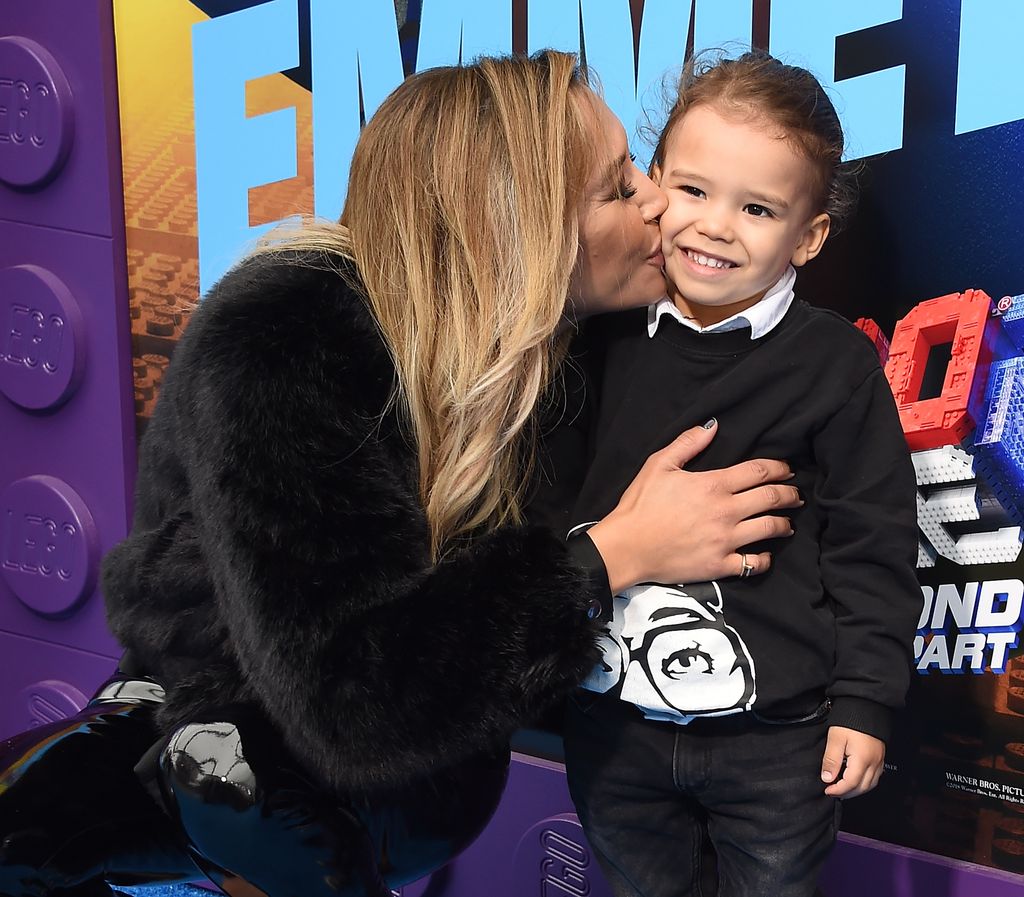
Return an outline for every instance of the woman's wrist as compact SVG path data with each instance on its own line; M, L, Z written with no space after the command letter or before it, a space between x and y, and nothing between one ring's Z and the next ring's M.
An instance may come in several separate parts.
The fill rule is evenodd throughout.
M627 528L619 521L610 516L603 519L588 529L587 534L599 552L604 563L611 593L615 595L642 581L643 577L636 567L636 553L627 532Z

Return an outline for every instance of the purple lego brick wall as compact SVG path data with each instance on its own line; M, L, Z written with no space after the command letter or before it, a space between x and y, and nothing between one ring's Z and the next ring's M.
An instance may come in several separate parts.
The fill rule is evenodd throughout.
M1021 897L1024 893L1024 876L953 860L848 834L841 834L839 843L823 873L821 890L824 897L973 897Z
M119 649L107 630L96 582L100 556L126 532L134 453L130 352L111 5L109 0L38 0L32 3L5 3L0 31L0 441L0 737L73 712L113 666Z
M462 856L427 880L414 883L397 892L402 897L478 897L484 893L491 897L610 897L611 892L601 876L573 809L562 764L514 753L505 799L485 832ZM850 835L843 834L821 878L820 891L824 897L1020 897L1024 894L1024 876L992 870Z

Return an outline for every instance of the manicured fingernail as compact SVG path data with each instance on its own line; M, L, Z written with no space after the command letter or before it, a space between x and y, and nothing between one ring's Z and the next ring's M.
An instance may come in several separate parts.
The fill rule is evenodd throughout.
M717 424L717 420L713 417L703 424L703 429L709 430L713 428Z

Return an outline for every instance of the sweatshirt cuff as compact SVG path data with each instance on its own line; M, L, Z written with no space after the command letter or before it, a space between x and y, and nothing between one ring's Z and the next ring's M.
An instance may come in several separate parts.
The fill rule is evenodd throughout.
M602 556L586 532L580 532L569 539L567 546L570 557L577 567L582 569L599 605L594 605L592 614L588 612L592 619L609 620L612 616L612 596L606 568Z
M892 709L869 699L849 696L832 697L832 705L828 719L829 726L842 726L874 737L884 742L888 742L892 729L894 713Z

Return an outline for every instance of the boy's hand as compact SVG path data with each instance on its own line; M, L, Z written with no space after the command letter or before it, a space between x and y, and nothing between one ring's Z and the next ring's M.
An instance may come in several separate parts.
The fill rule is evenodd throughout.
M827 785L824 793L837 798L851 798L867 793L876 786L882 773L885 754L885 743L875 737L844 727L834 726L829 729L821 770L821 778Z

